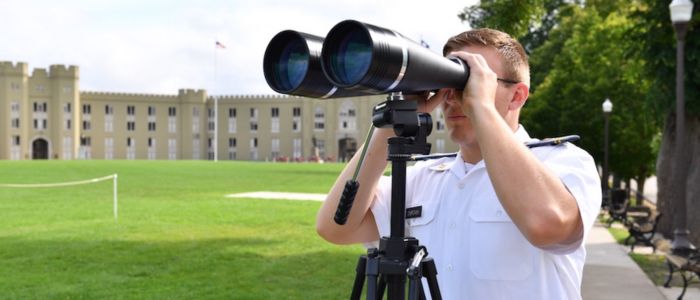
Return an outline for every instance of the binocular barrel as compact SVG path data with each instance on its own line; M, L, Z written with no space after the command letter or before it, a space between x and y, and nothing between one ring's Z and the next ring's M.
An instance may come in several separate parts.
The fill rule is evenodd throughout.
M266 50L263 65L266 80L272 89L280 93L321 98L345 97L396 92L413 93L434 90L442 88L464 88L469 76L469 68L466 63L457 58L446 58L430 50L392 30L353 20L347 20L339 23L332 28L325 38L290 30L282 31L272 39Z
M292 30L286 30L275 35L268 45L263 60L263 69L266 81L271 88L279 93L318 98L328 98L357 96L367 94L357 91L348 91L340 89L330 82L322 71L320 57L323 39L317 36Z

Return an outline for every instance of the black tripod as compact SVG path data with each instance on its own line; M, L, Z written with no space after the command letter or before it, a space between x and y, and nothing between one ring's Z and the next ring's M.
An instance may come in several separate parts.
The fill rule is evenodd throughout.
M425 299L421 278L426 277L432 299L441 299L437 278L437 271L433 259L428 257L426 248L419 245L419 241L412 237L405 237L405 219L406 163L411 160L414 154L429 154L431 145L426 140L432 129L432 121L429 114L417 114L417 103L413 101L403 101L403 96L399 93L389 95L387 101L375 106L373 114L373 123L376 128L393 127L396 136L388 139L388 159L392 164L392 188L390 221L391 229L389 237L381 237L378 248L369 249L367 255L360 256L357 266L351 299L360 299L364 283L363 277L367 277L367 300L382 299L386 288L388 300L406 299L406 280L409 279L408 294L409 299ZM350 180L339 203L335 219L338 224L344 224L358 186L356 181Z

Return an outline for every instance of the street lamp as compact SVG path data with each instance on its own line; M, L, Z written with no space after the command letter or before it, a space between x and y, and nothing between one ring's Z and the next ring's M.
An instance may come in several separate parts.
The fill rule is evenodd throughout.
M673 183L677 185L674 190L678 193L678 197L674 198L678 201L674 206L678 213L674 213L674 236L671 249L675 252L683 252L693 248L688 239L689 231L687 228L686 189L687 174L688 172L687 154L685 150L685 132L684 77L684 44L689 22L692 16L693 4L690 0L673 0L669 6L671 18L676 34L677 40L676 95L676 135L675 140L676 160L674 168L675 177Z
M602 107L604 118L604 160L602 180L602 190L604 203L610 204L609 182L608 177L609 179L609 117L613 109L613 105L609 98L606 98L602 105Z

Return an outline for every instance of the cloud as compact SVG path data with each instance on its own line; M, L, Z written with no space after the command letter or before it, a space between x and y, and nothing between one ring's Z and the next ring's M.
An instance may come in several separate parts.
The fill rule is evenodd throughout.
M216 94L244 94L273 93L265 82L262 71L262 57L268 42L279 30L292 29L324 36L333 25L345 19L355 19L393 29L415 40L425 39L437 53L447 37L468 28L455 17L460 9L470 3L444 0L423 1L419 0L361 0L337 2L321 0L293 1L271 0L241 1L167 1L163 0L143 1L128 0L92 1L67 0L61 1L7 0L0 3L0 20L12 26L0 26L0 34L7 42L0 44L0 61L21 61L29 63L31 68L46 68L52 64L73 64L81 67L81 90L175 94L179 88L204 88ZM218 39L228 47L223 50L215 50L214 44Z

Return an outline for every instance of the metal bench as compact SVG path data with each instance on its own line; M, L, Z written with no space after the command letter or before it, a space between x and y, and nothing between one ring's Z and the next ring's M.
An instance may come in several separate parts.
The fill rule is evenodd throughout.
M683 282L683 290L677 299L682 300L687 288L689 281L693 279L693 277L700 278L700 252L696 249L687 249L686 251L666 254L666 259L669 270L668 276L664 286L668 288L672 279L673 274L677 272L682 276Z
M627 191L620 189L611 189L610 192L610 199L608 206L608 210L609 218L607 222L608 228L616 221L622 222L627 227L627 211L629 204L629 200L627 196Z
M654 254L656 251L656 246L652 241L655 236L661 215L660 212L656 217L652 219L652 213L650 207L640 206L638 207L630 207L627 213L628 218L626 225L628 228L629 235L624 242L625 245L630 245L630 252L634 252L635 245L651 246Z

